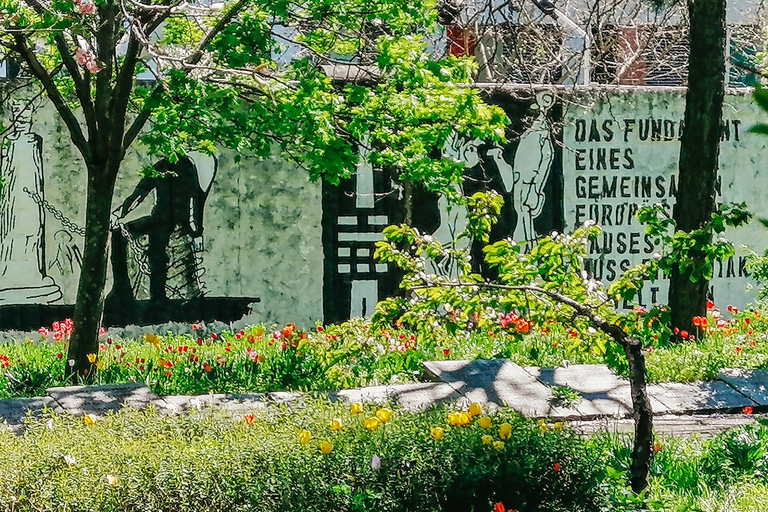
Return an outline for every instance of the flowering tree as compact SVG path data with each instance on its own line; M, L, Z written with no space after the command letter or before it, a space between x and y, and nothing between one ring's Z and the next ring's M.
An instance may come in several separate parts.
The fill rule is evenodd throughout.
M357 148L364 143L370 147L370 161L397 170L405 180L428 180L432 188L444 187L460 178L461 166L448 160L434 161L428 157L455 130L467 136L500 139L506 117L500 110L486 106L468 85L474 68L470 61L453 58L434 63L425 52L425 36L431 33L436 14L433 3L410 0L343 0L332 2L309 0L235 0L225 3L190 3L179 0L141 1L127 0L3 0L0 15L0 43L9 58L19 62L30 86L50 100L83 160L87 175L85 243L68 357L68 372L76 381L90 365L86 355L97 352L97 335L102 309L113 193L127 149L140 140L151 154L160 154L174 161L190 149L214 153L217 143L266 157L276 146L309 171L310 178L335 181L351 172L357 160ZM333 54L352 57L354 66L326 57ZM153 80L137 82L136 75L151 72ZM331 80L342 70L346 84Z
M418 329L426 339L442 329L460 337L476 329L511 340L529 334L533 325L543 326L552 321L568 324L577 332L595 334L599 331L606 335L624 355L631 390L635 436L629 477L632 489L638 493L647 487L653 451L652 410L646 383L645 351L641 337L635 332L640 311L624 314L618 312L615 303L632 298L648 272L647 265L639 265L629 270L608 290L582 270L588 243L599 235L600 229L592 222L575 230L573 234L556 234L543 238L527 253L514 240L508 239L484 246L485 262L497 272L498 279L489 280L473 272L467 251L447 250L431 237L405 225L385 228L386 242L378 242L376 257L395 263L405 272L401 286L405 291L406 297L389 299L378 304L374 320L387 324L400 323ZM500 212L504 201L496 194L477 193L469 199L468 229L459 236L488 243L490 227ZM449 255L459 259L460 274L456 277L435 275L425 270L425 259L439 259Z

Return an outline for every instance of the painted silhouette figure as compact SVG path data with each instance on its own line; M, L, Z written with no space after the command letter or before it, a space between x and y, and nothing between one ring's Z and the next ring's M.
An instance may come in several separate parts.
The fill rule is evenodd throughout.
M32 107L25 103L13 103L11 107L14 123L12 131L4 137L0 157L0 177L4 185L0 189L0 305L13 304L45 304L60 300L62 296L60 288L47 273L45 235L44 184L42 146L42 136L33 132L31 117Z
M190 157L181 157L175 164L164 158L153 167L159 174L145 177L138 183L134 190L113 213L112 248L113 287L112 294L124 299L137 299L139 280L132 285L129 277L127 256L129 247L139 271L149 277L149 298L154 301L164 301L170 298L182 298L187 299L202 296L202 288L199 279L201 271L195 254L203 251L203 209L216 172L215 159L212 168L201 173ZM151 214L127 222L123 219L141 204L154 190L155 200ZM148 240L145 248L138 241L146 236Z
M536 103L539 111L539 115L521 137L515 153L513 165L508 164L503 157L503 149L497 146L487 151L488 155L493 157L499 170L506 191L512 194L513 207L517 217L517 222L512 239L518 241L526 241L530 244L536 241L537 235L534 225L534 220L539 217L544 207L546 198L543 189L549 176L554 156L551 128L546 115L556 100L553 93L545 91L536 94Z
M441 194L438 199L438 209L440 216L440 224L432 236L446 249L452 248L459 251L468 251L471 242L469 238L456 239L467 227L467 210L465 206L454 204L449 204L447 196ZM455 134L449 140L444 152L445 156L463 164L468 169L478 165L480 161L478 147L483 143L479 139L467 140ZM439 261L428 261L429 269L434 274L458 277L458 266L455 258L446 257ZM463 193L460 185L455 185L457 193Z

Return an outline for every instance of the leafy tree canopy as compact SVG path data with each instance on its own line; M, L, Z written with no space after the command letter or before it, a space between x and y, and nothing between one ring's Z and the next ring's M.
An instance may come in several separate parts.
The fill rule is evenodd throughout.
M452 131L497 140L503 137L504 113L485 105L470 85L474 68L472 60L451 57L436 63L426 52L427 38L435 32L435 3L409 0L276 1L241 0L218 4L167 1L142 3L136 1L92 0L1 0L2 32L0 41L10 56L19 60L53 100L86 161L95 157L93 143L126 127L122 139L103 141L124 151L138 135L150 153L176 157L191 149L212 153L218 144L267 156L275 144L308 168L311 177L335 180L351 172L357 160L355 146L364 139L372 146L371 160L399 171L408 179L426 181L434 188L459 179L461 167L448 162L437 166L432 157ZM351 80L340 86L321 69L322 64L347 71ZM135 84L135 74L149 70L155 80ZM289 63L285 53L299 51Z

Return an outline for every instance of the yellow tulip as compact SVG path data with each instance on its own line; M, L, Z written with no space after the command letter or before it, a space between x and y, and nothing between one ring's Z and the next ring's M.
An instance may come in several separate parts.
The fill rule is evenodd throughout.
M152 333L148 333L150 334L145 334L144 338L145 340L153 345L155 349L160 350L161 347L160 342L160 338L156 335Z
M483 444L487 445L491 445L493 441L493 437L489 435L486 434L481 437Z
M343 423L341 419L339 418L334 418L330 423L329 425L332 430L336 431L340 431L343 427Z
M97 360L96 365L97 370L103 370L104 368L104 364L102 361L98 361Z
M482 413L482 407L477 403L473 403L469 406L468 411L469 415L472 417L480 416Z
M90 363L92 364L96 363L97 359L97 355L95 354L87 354L87 358Z
M365 420L363 424L364 428L368 430L373 430L379 427L381 423L378 418L374 417L370 417Z
M478 423L481 428L485 429L489 429L492 425L492 418L486 416L484 417L479 418Z
M562 422L555 422L554 425L554 429L558 431L563 429L564 425Z
M376 412L376 416L382 423L386 423L390 421L391 420L393 416L393 412L391 409L387 408L381 408Z
M363 404L359 402L354 402L350 404L350 411L354 414L359 414L363 412Z
M505 448L505 443L502 441L494 441L492 444L493 448L497 450L498 451L503 451Z
M445 430L440 427L433 427L430 432L431 437L436 441L440 440L443 436L444 435L444 431Z
M84 416L83 421L85 425L89 426L94 425L97 421L97 420L96 416L89 414Z
M512 430L512 426L508 423L502 423L499 428L499 437L504 440L509 439L511 436Z
M333 449L333 445L330 442L326 441L322 441L320 444L320 449L323 454L327 455L331 453Z
M546 421L542 419L537 422L540 430L540 432L545 433L549 431L549 427Z
M470 424L470 414L463 412L451 412L447 418L449 423L453 426L464 426Z
M311 439L312 435L309 431L305 430L302 430L298 435L298 437L299 441L303 444L307 444Z

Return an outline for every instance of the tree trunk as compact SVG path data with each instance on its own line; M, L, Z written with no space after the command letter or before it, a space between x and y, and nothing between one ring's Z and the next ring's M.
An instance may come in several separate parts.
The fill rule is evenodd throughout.
M646 385L646 370L643 350L641 342L625 335L623 344L628 362L630 373L629 377L633 407L633 417L635 425L635 438L632 455L632 461L630 469L630 484L633 491L638 494L647 487L650 470L650 466L653 455L653 428L651 404Z
M697 229L709 221L716 207L715 194L725 80L725 72L726 0L689 0L690 31L689 40L690 48L688 85L679 163L677 195L673 215L678 230L689 232ZM669 302L671 309L673 326L694 333L693 316L705 316L708 282L690 282L690 275L675 267L670 276ZM691 253L695 259L699 254Z
M69 345L66 377L72 379L72 385L93 379L93 366L88 359L88 354L98 354L98 332L103 310L103 295L105 286L107 265L107 245L110 232L109 225L111 205L117 172L89 167L86 207L85 243L82 266L78 287L73 321L75 326Z
M403 180L404 194L404 198L405 216L404 223L410 226L414 225L413 224L413 206L414 184L408 179Z

